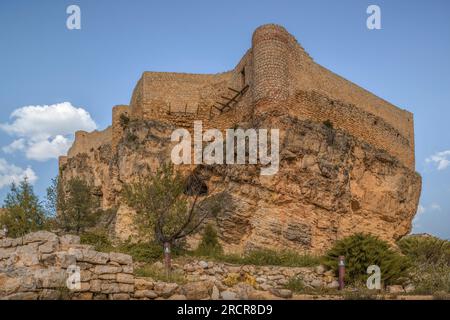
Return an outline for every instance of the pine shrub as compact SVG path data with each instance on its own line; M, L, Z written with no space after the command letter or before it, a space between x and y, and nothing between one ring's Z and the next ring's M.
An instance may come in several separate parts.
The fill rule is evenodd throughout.
M345 265L346 283L355 284L365 283L368 277L367 268L372 265L377 265L381 271L381 280L386 285L402 283L406 280L411 266L408 258L394 251L390 248L389 244L372 235L360 234L355 234L336 242L324 257L324 264L333 269L337 273L339 256L345 256Z
M196 251L198 255L203 256L217 256L223 254L223 249L218 239L217 233L215 229L212 225L207 225L204 230L201 241Z

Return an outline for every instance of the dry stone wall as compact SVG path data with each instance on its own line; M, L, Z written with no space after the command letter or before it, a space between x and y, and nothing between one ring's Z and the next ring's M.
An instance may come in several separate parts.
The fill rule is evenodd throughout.
M146 300L159 299L188 299L192 300L207 299L259 299L292 298L292 292L284 288L291 278L302 280L306 287L311 289L326 288L334 289L338 286L332 271L327 271L321 265L314 268L296 268L269 266L235 265L209 261L195 260L183 265L174 264L173 273L182 276L186 282L182 284L158 281L148 277L134 277L134 266L131 256L121 253L106 253L95 251L88 245L80 245L80 237L71 235L58 236L46 231L38 231L16 239L0 237L0 300L44 300L67 299L81 300L103 299L119 300L138 299ZM70 280L77 280L71 277L78 267L80 286L70 288ZM163 267L160 261L151 266L156 272L163 273Z
M76 299L128 299L134 291L133 263L131 256L119 253L103 253L93 250L91 246L81 245L79 237L68 235L60 236L46 231L35 232L15 239L6 238L0 239L0 299L65 299L69 298ZM75 267L80 267L81 286L72 291L68 289L67 282Z

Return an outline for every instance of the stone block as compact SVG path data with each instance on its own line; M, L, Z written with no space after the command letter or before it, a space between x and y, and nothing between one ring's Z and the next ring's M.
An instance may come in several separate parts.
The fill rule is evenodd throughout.
M119 283L119 288L120 292L129 293L134 292L134 285L129 284Z
M75 235L64 235L59 238L59 239L61 246L66 249L70 247L71 246L80 244L80 237Z
M145 298L154 299L158 297L158 295L154 292L156 291L150 290L136 290L134 293L134 297L140 299Z
M134 281L134 276L129 274L119 273L118 273L116 278L117 282L121 283L132 284L134 285L135 279Z
M46 231L39 231L37 232L29 233L23 237L23 243L24 245L29 243L38 242L42 243L48 241L59 242L57 235L53 233Z
M126 254L120 253L111 252L109 255L111 261L116 262L120 264L129 265L133 263L132 258L131 256Z
M101 291L99 292L106 294L107 294L119 293L124 292L120 290L119 285L118 283L102 283L101 286Z
M118 294L114 294L110 295L111 300L128 300L130 299L130 295L126 293L116 293Z
M112 274L99 274L98 277L99 279L104 280L108 280L115 281L116 279L116 274L114 273Z
M154 288L154 281L146 278L135 278L134 284L137 290L153 290Z
M109 274L118 273L122 271L122 268L117 266L107 265L98 265L94 268L93 272L97 274Z
M82 250L82 257L81 261L82 261L95 264L105 264L108 262L109 258L109 254L107 253L98 252L93 250Z

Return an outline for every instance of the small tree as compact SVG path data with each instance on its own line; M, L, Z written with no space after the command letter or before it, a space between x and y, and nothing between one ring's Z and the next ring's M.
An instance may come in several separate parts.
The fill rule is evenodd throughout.
M46 218L44 210L37 197L34 193L33 188L26 178L17 185L13 183L11 186L10 192L8 193L4 202L4 208L6 211L0 218L0 226L6 226L8 229L8 235L15 237L23 236L27 233L39 230L44 228L46 223Z
M96 213L99 204L98 199L94 196L90 187L85 181L79 178L72 178L67 183L63 191L62 186L59 181L56 185L56 195L55 192L55 184L49 191L48 189L50 202L49 207L57 210L57 217L58 225L63 228L66 232L74 232L77 234L84 232L86 228L93 226L96 221Z
M125 185L123 193L126 203L136 211L136 224L141 232L147 235L152 232L156 241L164 246L166 267L170 270L170 254L171 246L177 241L182 239L195 232L211 211L202 205L207 201L199 201L200 197L204 197L207 188L201 179L196 175L192 175L186 180L179 172L175 172L172 164L164 164L157 170L156 174L146 179L142 179L135 183Z
M58 212L62 210L64 203L61 201L65 198L62 195L64 194L63 190L62 185L58 176L52 179L50 186L46 190L46 196L44 202L44 208L46 213L47 219L47 224L49 228L59 228L58 217Z
M49 217L56 217L58 209L58 194L60 193L61 185L59 182L59 177L57 176L51 180L51 184L50 185L46 190L46 197L44 203L44 207Z
M218 239L217 231L215 229L210 223L205 228L202 237L202 239L197 249L197 254L201 255L210 256L215 256L219 255L223 253L223 249Z

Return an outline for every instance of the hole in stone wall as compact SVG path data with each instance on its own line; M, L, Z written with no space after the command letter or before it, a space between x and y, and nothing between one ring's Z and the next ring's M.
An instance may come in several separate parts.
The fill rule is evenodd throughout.
M244 88L246 84L246 80L245 67L244 67L240 73L241 77L241 88Z
M352 211L356 211L360 209L360 205L358 201L354 200L351 200L351 205Z

